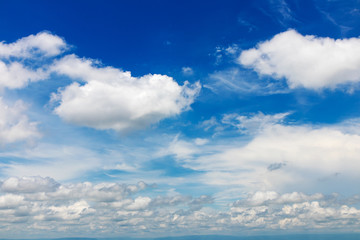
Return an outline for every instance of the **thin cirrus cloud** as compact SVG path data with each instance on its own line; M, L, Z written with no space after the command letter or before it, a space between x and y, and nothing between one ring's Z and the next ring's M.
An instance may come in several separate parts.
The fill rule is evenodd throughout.
M155 74L150 74L140 77L133 77L130 72L125 72L112 67L104 67L98 66L94 60L78 58L76 55L68 55L58 61L56 61L52 67L52 71L69 77L80 82L75 82L52 95L52 101L60 103L53 111L63 119L70 123L102 130L107 129L111 129L119 131L123 131L143 128L149 125L156 123L165 118L176 116L182 112L190 109L190 106L199 92L201 87L199 82L191 85L186 81L183 86L178 85L170 76Z
M360 55L355 53L360 52L360 38L336 39L307 35L303 36L294 30L289 30L275 35L272 39L260 43L255 47L251 49L242 51L238 59L238 63L244 66L252 69L261 75L269 75L278 80L285 78L289 87L292 89L300 87L317 90L325 88L335 88L342 84L355 83L360 81Z

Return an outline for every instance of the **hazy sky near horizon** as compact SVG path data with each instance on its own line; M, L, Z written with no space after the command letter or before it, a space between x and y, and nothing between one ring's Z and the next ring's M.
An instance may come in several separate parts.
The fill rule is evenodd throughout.
M0 1L0 238L33 237L69 237L160 236L198 234L238 234L324 232L359 232L360 225L360 0L318 0L188 1L39 1Z

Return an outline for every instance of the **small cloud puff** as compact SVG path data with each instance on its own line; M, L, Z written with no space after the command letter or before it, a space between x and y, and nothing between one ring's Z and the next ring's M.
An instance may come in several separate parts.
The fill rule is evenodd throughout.
M193 69L190 67L182 67L182 73L187 76L193 75L194 73Z

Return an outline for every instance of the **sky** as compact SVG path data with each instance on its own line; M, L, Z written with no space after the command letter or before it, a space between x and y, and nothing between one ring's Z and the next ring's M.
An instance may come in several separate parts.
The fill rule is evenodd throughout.
M338 0L168 1L84 1L40 1L0 1L0 238L89 237L152 237L194 235L246 235L300 233L357 233L360 227L360 0Z

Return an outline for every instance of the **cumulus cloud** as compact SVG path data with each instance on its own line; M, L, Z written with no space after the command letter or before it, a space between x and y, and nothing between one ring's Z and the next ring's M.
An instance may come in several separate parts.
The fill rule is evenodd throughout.
M57 36L47 32L40 32L40 33L22 38L13 43L8 43L0 42L0 58L7 58L11 57L24 58L28 58L33 57L38 55L42 55L46 57L56 56L63 52L67 47L66 42L61 38Z
M46 79L49 75L47 65L43 61L44 59L56 56L62 53L67 48L67 44L62 38L47 32L41 32L37 34L22 38L13 43L8 43L0 42L0 88L6 88L13 89L25 87L29 82L32 82ZM24 65L24 60L29 59L32 61L27 61Z
M243 51L237 61L242 65L253 69L261 75L269 75L278 80L285 78L290 88L302 87L311 89L334 88L342 84L351 83L355 83L360 81L360 56L354 53L360 51L360 38L340 39L335 39L320 37L309 35L304 36L298 33L294 30L288 30L288 31L275 35L272 39L258 44L255 48Z
M12 192L14 193L0 192L0 225L4 234L15 232L22 234L35 234L39 236L48 236L49 231L59 233L63 231L72 234L81 232L83 236L103 236L113 237L122 234L157 234L165 231L169 233L215 234L220 232L239 233L250 227L256 231L285 229L290 230L314 230L320 228L357 229L359 225L360 210L353 206L344 204L336 197L328 198L320 194L309 195L299 192L285 193L281 194L276 192L257 192L250 194L247 198L236 201L231 205L225 206L220 209L213 203L217 200L207 194L196 197L180 195L168 196L158 195L154 198L154 193L159 194L147 188L148 184L141 182L134 184L123 184L111 182L94 184L86 182L70 184L60 184L56 189L50 190L37 187L30 191ZM47 178L35 177L16 179L22 182L23 186L34 186L34 181L41 182L51 182L56 180ZM5 183L14 179L5 179Z
M13 177L6 179L1 185L1 191L5 192L20 193L45 192L50 192L54 191L58 188L60 184L58 183L53 179L49 177L41 178L43 177L36 176L34 177L23 177L19 178Z
M301 192L294 192L290 193L280 194L274 191L257 191L257 192L249 194L249 196L245 199L234 202L233 206L257 206L275 204L283 204L296 203L310 201L321 200L325 199L325 195L318 193L312 195L308 195Z
M3 63L5 62L0 61L0 88L16 89L25 87L29 82L33 82L45 79L47 76L48 78L48 73L42 69L32 70L22 65L21 63L17 62L12 62L8 64Z
M33 224L30 234L34 234L34 229L38 229L39 233L44 235L48 234L48 229L59 233L65 228L72 233L80 231L83 235L100 233L105 234L118 234L122 231L128 233L137 233L141 230L155 232L159 229L159 225L164 224L171 229L184 228L187 220L199 214L204 204L212 203L212 197L204 195L197 198L189 196L176 195L171 197L160 195L153 197L148 184L141 182L134 184L123 184L112 182L93 184L88 182L69 184L58 184L53 188L54 179L38 177L15 178L4 179L0 194L0 227L9 226L8 231L18 231L23 234L29 234L26 227L22 229L18 227ZM12 222L18 222L14 225L6 225ZM24 188L29 185L29 191ZM71 225L70 229L65 227Z
M22 101L18 101L12 106L8 106L0 97L0 143L3 144L13 143L18 141L31 140L39 137L42 135L38 131L36 122L30 122L24 112L26 108Z
M130 72L125 72L112 67L101 67L97 65L95 61L88 59L81 59L73 55L69 55L56 62L52 68L54 72L65 75L81 82L75 82L52 96L52 100L59 103L54 112L66 121L78 125L90 127L97 129L113 129L119 131L142 128L155 123L165 118L175 116L180 113L189 109L200 89L200 84L198 83L191 85L186 82L183 86L179 86L172 78L165 75L149 74L139 78L131 76Z

